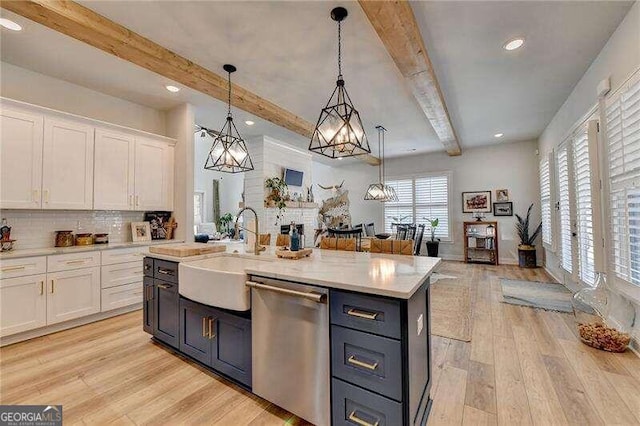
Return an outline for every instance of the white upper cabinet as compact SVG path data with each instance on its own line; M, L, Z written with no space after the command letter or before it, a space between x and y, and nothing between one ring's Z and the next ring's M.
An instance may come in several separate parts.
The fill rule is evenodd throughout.
M134 210L173 210L173 165L174 148L166 143L146 138L136 138L135 151L135 185Z
M88 210L93 208L93 165L94 143L94 127L80 122L45 117L44 132L42 195L42 206L46 209L73 209Z
M43 115L15 110L2 105L0 113L0 208L15 208L36 209L41 208L41 193L43 142Z
M130 210L134 208L134 198L135 194L134 177L135 140L133 136L128 134L109 131L97 128L95 132L94 192L94 210Z

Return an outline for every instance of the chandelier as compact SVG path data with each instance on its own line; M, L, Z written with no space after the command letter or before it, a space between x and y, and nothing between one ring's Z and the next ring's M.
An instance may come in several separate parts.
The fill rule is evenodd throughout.
M370 184L365 195L364 200L371 200L387 202L392 201L398 201L397 195L394 188L384 183L384 136L386 129L382 126L379 125L375 127L378 131L378 151L380 156L379 173L379 182L377 183Z
M344 7L336 7L331 12L331 18L338 23L338 75L335 89L326 105L321 111L320 115L310 141L309 150L333 158L348 157L371 153L368 142L358 111L355 108L346 90L342 74L341 63L342 56L341 49L341 22L347 17L348 13Z
M213 144L206 161L204 168L210 170L231 173L235 173L249 171L254 169L245 142L240 135L233 121L231 110L231 73L236 72L236 67L232 65L226 64L222 67L228 74L228 114L224 125L214 138Z

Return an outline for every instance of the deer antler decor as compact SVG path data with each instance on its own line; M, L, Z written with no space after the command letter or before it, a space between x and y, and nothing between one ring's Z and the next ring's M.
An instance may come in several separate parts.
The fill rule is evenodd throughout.
M324 186L318 184L319 187L323 189L328 190L336 191L342 188L343 184L344 184L344 180L343 180L340 185Z

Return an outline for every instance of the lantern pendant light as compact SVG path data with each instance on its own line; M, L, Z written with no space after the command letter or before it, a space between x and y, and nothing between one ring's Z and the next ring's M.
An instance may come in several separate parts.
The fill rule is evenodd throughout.
M253 170L254 168L247 149L245 142L240 135L233 121L231 110L231 73L236 72L236 67L232 65L226 64L222 67L228 74L228 113L226 121L221 130L215 137L204 167L206 169L230 173L235 173Z
M338 23L338 76L335 88L326 106L322 109L310 142L309 150L333 158L349 157L358 155L367 154L371 152L363 126L358 112L355 108L345 88L341 67L341 23L348 15L346 8L338 7L331 10L331 18Z
M378 131L378 151L380 156L379 173L379 183L374 183L369 186L365 195L364 199L367 200L384 201L382 202L398 201L397 195L394 188L384 183L384 166L385 162L384 155L384 136L386 129L382 126L379 125L375 127Z

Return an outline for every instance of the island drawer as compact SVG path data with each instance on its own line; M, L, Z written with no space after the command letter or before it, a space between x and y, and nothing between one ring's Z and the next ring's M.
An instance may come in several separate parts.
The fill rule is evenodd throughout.
M333 426L352 426L356 424L362 425L395 426L403 424L402 408L402 404L392 400L334 378L332 381L332 421Z
M331 331L332 345L331 354L333 375L336 377L394 399L398 401L402 401L402 361L400 341L333 325Z
M388 337L399 339L401 338L401 312L400 301L386 298L354 293L332 290L330 295L331 307L331 323Z
M154 278L173 283L178 283L178 263L174 262L157 259L154 259Z

